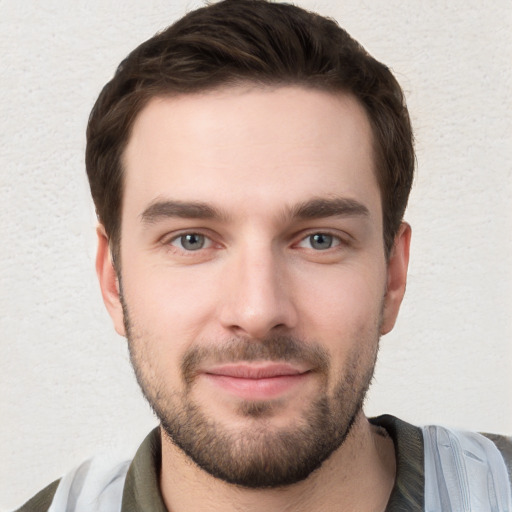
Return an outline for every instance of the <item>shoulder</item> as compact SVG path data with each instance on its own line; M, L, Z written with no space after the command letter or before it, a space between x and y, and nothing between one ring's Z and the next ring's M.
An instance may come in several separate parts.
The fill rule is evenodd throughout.
M423 429L425 452L425 502L427 510L477 510L481 511L502 510L510 510L512 506L510 475L507 470L507 458L510 465L510 458L505 456L497 445L510 445L503 436L491 436L495 439L474 432L452 429L437 425L426 425Z
M500 452L506 465L510 481L512 482L512 436L499 435L497 434L482 433L482 435L491 440Z
M136 501L139 497L136 491L142 486L142 495L159 495L158 486L158 469L160 465L160 439L158 426L147 436L134 457L132 448L122 449L111 448L96 456L83 462L79 465L35 495L15 512L36 512L84 510L91 512L95 510L119 510L119 505L124 498L125 483L129 472L131 477L127 499L130 504L131 497ZM158 510L152 504L143 510ZM146 492L149 484L154 494ZM128 506L127 510L133 510Z
M125 478L131 461L130 459L120 458L118 453L106 453L87 460L62 477L45 488L32 498L15 512L43 512L51 510L52 512L63 511L85 510L89 511L98 510L116 510L121 501Z
M34 496L22 506L14 512L43 512L47 510L50 506L52 502L54 496L59 484L60 480L56 480L42 490Z
M494 454L496 457L496 461L503 463L507 468L510 477L512 462L512 437L503 435L484 433L479 433L449 428L437 425L429 425L422 427L425 446L430 448L451 447L452 452L457 448L463 451L464 455L472 454L479 460L492 460Z

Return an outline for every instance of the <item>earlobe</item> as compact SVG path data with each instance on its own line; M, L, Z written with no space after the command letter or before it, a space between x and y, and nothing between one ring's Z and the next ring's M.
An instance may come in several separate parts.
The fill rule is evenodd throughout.
M97 230L98 244L96 258L96 270L104 303L112 319L116 332L122 336L126 336L124 325L118 277L113 262L109 245L109 241L103 225L99 224Z
M394 245L388 261L387 272L387 285L382 316L381 328L380 330L382 335L386 334L391 331L394 326L406 288L407 275L409 259L409 254L411 235L411 226L403 221L395 238Z

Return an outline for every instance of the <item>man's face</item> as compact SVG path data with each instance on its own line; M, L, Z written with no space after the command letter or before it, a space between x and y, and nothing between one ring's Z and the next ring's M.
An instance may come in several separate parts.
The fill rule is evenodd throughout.
M153 99L137 117L124 157L125 175L121 230L121 293L117 297L114 284L101 284L118 333L128 336L132 361L142 390L157 414L168 437L206 471L227 481L254 487L285 485L305 478L340 446L358 416L373 373L379 336L392 328L403 290L395 297L397 284L385 261L380 194L374 171L371 129L362 107L351 97L293 87L267 88L236 87L202 94ZM100 236L99 267L107 269L106 240Z

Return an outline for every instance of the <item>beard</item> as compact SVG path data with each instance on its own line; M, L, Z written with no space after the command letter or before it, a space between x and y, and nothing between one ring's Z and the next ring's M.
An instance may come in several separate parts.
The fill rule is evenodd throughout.
M347 360L343 374L339 375L330 392L328 384L331 371L328 353L318 344L283 335L274 335L258 340L239 337L215 346L202 344L189 349L182 357L179 370L183 386L181 390L169 389L151 364L151 351L148 347L151 336L146 336L137 331L131 320L124 299L122 302L131 363L143 394L158 418L165 436L207 473L226 482L248 488L273 488L291 485L305 479L343 444L360 412L373 376L378 346L378 331L371 332L372 340L364 338ZM201 366L205 361L219 363L263 361L297 362L306 363L318 375L320 384L318 393L303 410L291 427L278 427L272 424L272 417L280 408L280 400L244 400L239 402L236 411L238 417L247 419L245 427L224 424L205 412L204 407L193 395L194 385ZM371 347L365 350L360 347Z

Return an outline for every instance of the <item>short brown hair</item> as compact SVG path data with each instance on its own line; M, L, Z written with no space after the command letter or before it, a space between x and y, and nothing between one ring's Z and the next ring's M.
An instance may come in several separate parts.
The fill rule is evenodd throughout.
M382 201L385 251L389 254L405 210L413 178L415 161L411 125L402 90L390 70L372 57L334 21L292 5L261 0L224 0L191 12L132 51L119 66L112 80L105 85L92 109L87 130L86 167L98 218L105 228L115 260L119 257L120 223L123 192L123 170L122 159L135 118L152 97L192 93L227 85L249 82L264 85L297 85L334 92L344 92L354 95L365 108L373 130L376 170Z

